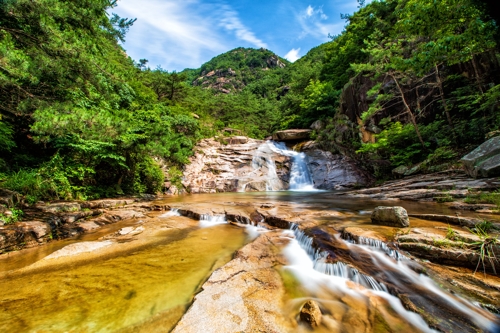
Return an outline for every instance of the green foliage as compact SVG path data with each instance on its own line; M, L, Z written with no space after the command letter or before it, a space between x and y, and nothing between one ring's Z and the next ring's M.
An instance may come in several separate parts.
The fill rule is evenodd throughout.
M164 180L164 175L163 171L157 163L153 159L148 157L138 164L135 172L134 187L135 191L139 193L149 193L154 194L160 192L163 186Z
M496 255L495 250L500 244L500 240L497 236L491 235L478 224L475 228L470 231L477 236L480 240L471 244L471 245L475 247L479 254L479 258L474 274L477 272L478 269L482 264L484 273L486 270L486 263L489 263L494 273L497 274L495 266L497 265L498 259Z
M16 222L21 220L24 214L24 212L20 209L15 208L11 208L10 211L10 215L0 214L0 221L4 221L2 222L6 225L13 224Z

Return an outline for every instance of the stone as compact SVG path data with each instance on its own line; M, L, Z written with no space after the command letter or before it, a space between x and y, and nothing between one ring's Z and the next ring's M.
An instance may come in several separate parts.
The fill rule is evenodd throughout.
M375 224L379 224L388 226L401 227L409 227L410 224L407 212L403 207L397 206L390 207L388 206L377 206L374 210L371 216L371 221Z
M322 129L324 127L324 123L320 120L317 120L311 124L310 129L318 131Z
M285 264L284 258L280 255L282 249L289 241L283 238L281 231L271 231L258 237L253 242L248 244L236 252L234 259L214 272L203 285L200 292L196 294L193 303L174 329L172 333L196 333L200 332L209 333L232 332L294 332L290 320L283 315L282 311L284 307L285 289L280 275L274 267Z
M40 239L44 237L49 235L51 233L51 229L49 225L47 223L39 221L28 221L26 222L19 222L18 221L17 226L22 228L25 232L30 232L36 239Z
M71 244L45 257L44 260L76 255L81 253L92 252L111 245L114 243L110 241L104 241L102 242L82 242Z
M232 144L244 144L248 142L249 138L245 136L232 136L234 137L223 138L223 140L225 143Z
M318 327L321 323L322 318L322 314L318 304L314 301L313 300L309 300L301 308L299 317L302 322L306 323L312 327Z
M293 141L306 140L310 138L310 135L312 131L311 129L290 129L288 130L278 131L273 134L273 140L278 141Z
M500 136L497 136L490 139L462 158L461 161L467 174L473 178L482 177L480 178L492 177L500 175Z
M373 181L368 174L367 174L356 165L353 160L346 156L339 155L335 155L330 152L319 149L314 147L312 148L304 148L303 152L307 155L308 166L315 188L327 190L339 189L351 187L363 187L368 185Z
M13 207L13 206L21 201L21 196L17 193L9 190L3 189L0 188L0 203L1 205L5 205L7 207Z

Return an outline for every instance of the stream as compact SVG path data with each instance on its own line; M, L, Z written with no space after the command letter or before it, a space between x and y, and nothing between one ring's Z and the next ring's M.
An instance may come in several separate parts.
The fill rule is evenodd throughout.
M212 272L230 261L234 252L266 231L266 226L243 228L229 224L223 214L205 214L196 221L179 215L176 208L165 214L156 214L151 221L125 221L122 226L140 224L147 228L157 226L156 231L141 238L135 246L134 241L115 244L106 251L91 255L82 254L72 258L53 260L40 258L61 247L50 245L27 250L32 261L9 260L4 254L0 281L1 295L0 332L166 332L171 330L189 307L195 295ZM406 310L400 300L390 292L391 286L404 290L407 296L439 320L448 322L449 331L458 332L457 327L468 323L486 332L498 332L498 317L474 304L472 300L451 293L427 276L415 272L411 266L413 262L389 249L381 242L356 244L337 235L332 239L354 259L347 263L328 264L328 253L322 253L311 247L313 239L293 224L291 228L281 232L292 241L281 250L288 263L279 270L296 282L286 288L286 305L283 310L286 316L295 317L303 299L315 299L335 321L339 332L356 332L345 327L357 327L352 320L366 321L370 332L380 332L409 330L413 332L434 332L419 314ZM330 192L283 191L275 192L228 193L167 197L154 203L166 204L172 207L195 207L200 210L214 211L215 207L246 209L267 204L274 210L283 209L290 216L310 216L318 231L330 227L366 227L389 236L394 232L394 228L370 225L369 214L372 209L384 202L339 197ZM404 203L409 212L442 213L449 209L439 204ZM413 219L412 226L436 225L436 222ZM89 233L85 239L67 240L65 244L93 239ZM170 226L185 225L177 229L162 229L166 222ZM320 326L317 331L332 332L331 327L326 330ZM438 318L456 313L456 318ZM110 225L110 230L115 231L118 227ZM100 230L99 235L106 234L105 230ZM335 312L345 314L335 317Z

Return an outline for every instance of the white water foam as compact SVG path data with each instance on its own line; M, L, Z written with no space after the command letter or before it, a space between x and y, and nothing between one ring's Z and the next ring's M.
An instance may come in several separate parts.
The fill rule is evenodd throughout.
M399 299L383 291L366 289L353 289L348 286L348 278L341 276L323 274L315 269L314 261L310 257L308 253L304 250L296 239L292 239L288 245L284 248L284 255L291 264L285 268L293 273L303 286L312 292L321 292L321 288L325 287L340 296L347 295L357 298L361 298L367 300L372 293L385 299L398 314L402 318L418 329L424 332L430 332L435 333L436 331L432 330L418 314L406 310L401 303Z
M213 226L221 224L227 224L226 216L224 215L216 215L202 214L200 218L200 227L204 228Z
M161 218L165 218L175 216L181 216L181 215L178 210L179 209L173 208L171 210L157 217Z

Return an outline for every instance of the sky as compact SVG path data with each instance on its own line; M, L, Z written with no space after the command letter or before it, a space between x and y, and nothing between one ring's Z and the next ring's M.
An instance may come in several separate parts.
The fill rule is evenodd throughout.
M217 0L119 0L116 7L109 11L122 17L138 19L127 33L123 46L133 60L147 59L150 69L159 66L168 71L180 71L186 68L199 68L204 63L218 55L238 47L265 48L292 62L303 56L312 48L330 40L328 36L341 33L346 23L340 18L340 14L350 14L357 10L358 2L354 0L242 0L235 1Z

